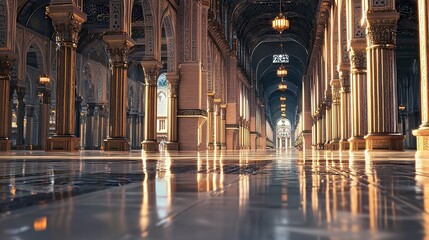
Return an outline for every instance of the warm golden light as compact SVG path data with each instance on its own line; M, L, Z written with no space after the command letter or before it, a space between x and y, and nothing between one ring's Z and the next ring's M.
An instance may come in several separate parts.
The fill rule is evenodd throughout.
M400 105L399 106L399 111L403 111L407 108L402 104Z
M41 75L39 79L39 83L44 85L48 85L50 82L50 77L48 75L44 74L45 75Z
M46 230L47 226L47 219L46 217L43 217L36 219L34 222L33 226L35 231L42 231Z
M289 28L289 22L281 12L280 12L278 16L272 21L272 25L273 29L277 30L280 34L281 33L285 30Z
M286 101L286 97L280 97L280 101Z
M279 90L282 91L286 91L287 89L287 85L285 83L281 82L278 87Z
M286 108L286 104L282 103L281 106L281 108Z
M281 115L283 118L287 116L285 115L287 114L283 113Z
M285 106L284 108L283 106L281 109L282 112L285 112L286 110Z
M277 71L277 75L282 78L286 76L288 73L288 71L284 68L283 64L282 67L281 65Z

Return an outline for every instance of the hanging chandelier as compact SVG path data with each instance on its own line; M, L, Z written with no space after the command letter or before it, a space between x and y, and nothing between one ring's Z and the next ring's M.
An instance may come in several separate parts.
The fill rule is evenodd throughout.
M286 101L286 97L281 96L280 99L280 101Z
M286 106L285 102L284 104L283 102L281 105L281 108L285 108Z
M286 117L286 113L282 113L281 115L284 119Z
M284 67L282 64L277 70L277 76L282 78L286 76L288 73L288 72Z
M280 11L277 17L272 21L272 25L273 29L277 30L280 34L281 33L285 30L289 28L289 22L285 17L282 12L282 0L280 0Z
M48 85L50 82L50 77L46 74L44 74L40 76L39 79L39 83L43 85Z
M284 82L282 77L281 82L278 86L278 89L281 91L286 91L287 90L287 86Z
M287 111L285 110L287 109L282 107L281 110L283 112Z

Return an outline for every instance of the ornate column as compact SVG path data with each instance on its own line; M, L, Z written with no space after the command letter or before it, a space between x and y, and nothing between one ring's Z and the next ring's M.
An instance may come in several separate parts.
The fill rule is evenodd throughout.
M325 133L326 133L325 145L325 149L327 150L331 150L331 144L330 144L332 140L332 114L331 95L331 91L329 88L329 95L326 97L325 102L325 109L326 107L325 114L325 123L326 129Z
M111 73L109 109L110 113L109 120L109 137L104 142L104 150L109 151L129 151L129 145L128 140L126 137L126 114L127 92L127 82L128 56L129 50L134 44L134 42L129 35L125 33L121 34L112 32L103 36L103 40L107 43L108 47L107 49L111 63Z
M51 4L49 7L49 16L51 17L56 33L56 41L58 46L57 51L57 72L56 95L56 131L55 135L47 140L47 151L73 151L77 150L79 143L79 139L75 135L75 91L76 69L76 51L79 37L78 36L81 29L81 25L86 21L86 16L78 7L73 4Z
M49 136L49 121L50 99L50 90L48 86L40 83L37 89L39 94L39 135L38 133L39 139L39 143L42 150L47 150L47 140Z
M222 150L226 150L226 112L227 104L221 104L220 107L220 117L221 121L220 126L220 147Z
M340 103L341 109L341 139L339 143L339 150L341 151L345 150L349 150L349 144L348 140L350 137L351 130L350 127L350 78L349 65L341 64L339 73L340 77L340 84L341 88L340 92L341 96L341 105Z
M81 121L82 103L83 99L82 97L77 95L75 101L75 124L76 128L75 132L75 136L80 138L81 136L81 127L82 123ZM82 147L82 142L81 145Z
M16 145L22 148L24 145L24 126L25 108L25 104L24 100L25 92L26 89L25 86L18 86L17 90L18 98L18 102L17 121L17 136Z
M420 90L421 98L421 124L418 130L414 130L413 135L417 137L417 151L429 151L429 4L427 0L418 0L419 22L420 61L420 71L421 77L420 82L421 92Z
M162 67L161 63L157 61L146 61L142 63L145 73L145 125L144 123L145 129L144 139L142 143L142 147L143 151L150 152L154 152L158 151L157 130L157 84L158 76L159 72Z
M167 131L167 139L166 150L178 150L179 148L178 144L177 125L177 109L178 105L177 100L178 94L179 76L175 75L167 74L168 87L169 91L168 104L168 109L167 124L168 122Z
M208 114L207 118L208 138L208 146L207 148L211 150L215 149L215 119L214 112L215 114L214 97L214 92L209 92L207 93L208 101Z
M323 118L320 112L318 113L317 124L317 149L319 150L323 150L323 136L322 138L323 130ZM318 111L320 111L319 109Z
M220 150L221 148L221 143L220 139L221 131L220 126L221 128L221 122L220 109L221 99L217 98L214 99L215 109L214 115L215 133L215 148L216 150Z
M350 144L350 150L354 151L359 150L365 149L365 141L364 137L367 133L367 105L366 82L366 52L365 48L366 42L360 41L359 46L357 42L353 42L351 52L350 51L351 67L352 73L351 73L352 95L351 93L352 101L352 136L349 140Z
M338 79L334 79L331 81L332 97L332 133L331 150L339 150L339 142L341 138L341 128L340 113L341 115L340 104L341 100L340 95L340 80Z
M99 136L98 138L100 146L100 149L103 150L102 142L106 137L106 112L105 105L102 103L101 103L97 105L98 113L98 128Z
M95 139L94 135L95 133L95 126L94 121L96 103L88 103L87 111L86 132L86 144L85 149L92 150L90 149L94 149L94 144L93 139Z
M25 142L27 149L31 150L32 149L33 141L33 124L34 110L34 106L30 105L27 105L26 108L26 131Z
M13 62L15 58L15 54L12 52L0 52L0 94L1 92L0 99L0 122L3 124L0 124L0 152L3 151L7 152L11 150L11 139L9 139L9 130L10 126L9 119L9 115L11 114L9 104L10 104L9 100L10 90L10 76L13 66Z
M311 149L312 127L311 106L311 77L309 76L304 76L302 80L302 98L301 96L302 104L302 131L301 133L303 141L303 145L302 148L305 149Z
M367 73L368 79L367 84L368 118L368 135L365 136L367 150L381 149L396 150L403 150L403 136L398 132L397 125L398 111L397 96L397 90L396 47L396 41L397 21L400 15L394 9L394 3L392 3L391 10L383 9L381 12L370 8L367 14L367 40L368 44L367 51Z

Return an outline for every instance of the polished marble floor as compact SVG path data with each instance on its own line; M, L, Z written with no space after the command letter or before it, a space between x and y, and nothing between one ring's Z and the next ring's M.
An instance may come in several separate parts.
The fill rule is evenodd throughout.
M244 239L248 240L285 239L429 239L429 155L417 154L411 151L395 153L389 152L370 153L326 152L279 151L205 152L185 152L150 154L146 155L140 152L122 153L109 153L94 151L73 153L17 152L0 155L0 239L155 239L199 239Z

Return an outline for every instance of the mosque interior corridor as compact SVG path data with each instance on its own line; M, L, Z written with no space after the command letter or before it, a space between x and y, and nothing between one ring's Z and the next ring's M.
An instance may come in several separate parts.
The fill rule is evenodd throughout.
M53 239L155 239L241 239L269 240L276 239L429 239L429 0L0 0L0 240Z

